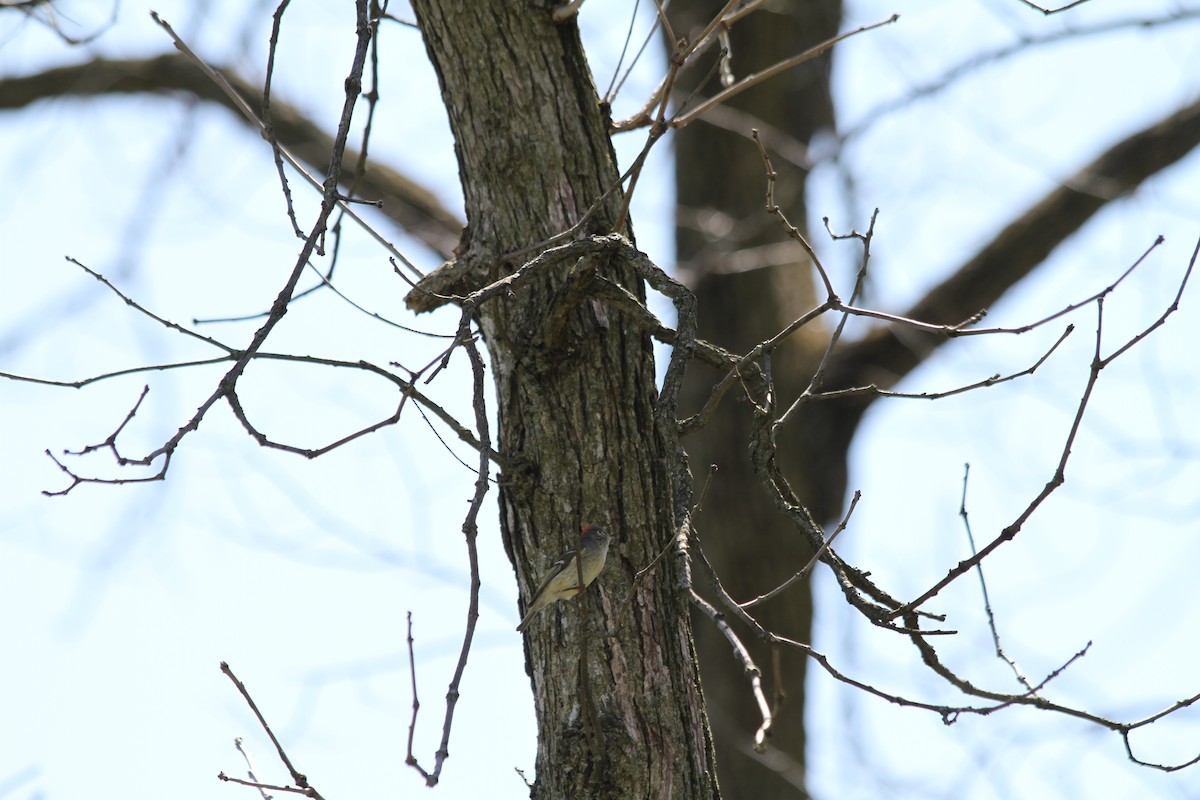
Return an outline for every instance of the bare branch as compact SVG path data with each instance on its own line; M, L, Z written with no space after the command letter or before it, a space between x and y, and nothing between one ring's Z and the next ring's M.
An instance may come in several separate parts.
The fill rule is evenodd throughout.
M323 189L322 210L286 283L273 304L267 318L245 350L236 350L210 337L200 335L155 314L128 297L103 276L74 259L70 260L105 285L134 309L168 328L223 350L226 357L200 362L152 366L114 372L71 383L11 375L5 377L57 385L81 385L121 374L207 363L234 362L213 393L202 403L191 419L160 447L140 458L122 457L116 446L116 438L136 412L140 399L123 423L103 443L86 448L78 455L104 448L110 449L119 464L148 466L162 456L159 472L149 477L110 479L85 478L76 474L51 455L60 469L72 479L71 485L56 494L64 494L83 482L121 483L160 480L164 477L175 449L183 438L196 428L215 402L224 396L242 425L262 445L314 457L397 421L408 397L416 394L412 381L405 381L365 362L354 363L262 353L261 348L270 332L283 316L294 296L299 276L322 239L329 216L339 202L336 177L341 174L340 154L349 131L349 122L357 97L360 78L371 28L365 21L366 2L359 2L359 38L354 64L346 84L347 93L334 150ZM256 358L270 358L362 368L387 377L403 389L397 411L391 416L316 450L301 448L273 441L257 430L247 418L236 393L236 383L250 361ZM448 414L431 402L426 407L453 426L458 434L490 458L490 449L477 441ZM178 46L187 53L192 53L168 25L155 15L155 19L173 38ZM216 74L196 59L199 65L217 79Z
M140 313L169 329L218 348L230 355L236 354L234 349L214 339L187 329L152 312L119 289L102 274L93 270L73 257L65 256L66 260L75 265L104 285L128 305Z
M71 483L66 488L56 491L43 490L42 494L46 496L64 496L83 483L123 484L152 482L164 479L170 460L170 453L165 454L163 461L156 473L147 476L118 478L98 478L81 476L70 469L47 449L45 453L65 475L71 478ZM149 386L144 386L137 400L122 422L118 426L106 439L97 444L88 445L77 451L64 451L65 455L80 456L99 450L106 449L112 453L114 459L119 466L126 466L132 463L141 464L121 455L116 444L116 439L136 414L149 391ZM150 466L148 461L144 466Z
M901 95L877 104L861 116L861 122L838 133L838 140L844 143L857 137L897 111L912 107L915 101L942 91L971 73L997 64L1015 56L1028 54L1031 50L1068 41L1074 43L1085 37L1099 36L1133 30L1140 33L1152 28L1193 20L1200 16L1200 11L1180 8L1156 18L1139 16L1107 21L1087 27L1077 26L1038 35L1021 35L1012 43L984 52L974 54L947 68L935 79L917 86Z
M831 534L823 540L822 544L801 570L775 588L750 600L738 603L739 608L747 609L771 599L781 593L801 579L809 575L814 567L840 534L846 529L849 519L858 503L861 497L861 491L855 490L846 513Z
M1103 369L1163 324L1171 314L1178 310L1178 304L1200 252L1199 240L1174 298L1158 318L1143 330L1125 342L1107 357L1102 356L1103 335L1103 304L1107 292L1096 298L1097 320L1093 358L1088 377L1063 447L1055 473L1039 493L1012 523L975 555L960 562L941 579L918 597L890 613L888 618L894 618L919 607L937 594L952 582L975 567L992 552L1006 542L1011 541L1038 508L1065 480L1066 465L1090 398Z
M406 398L410 397L418 403L422 414L427 410L450 428L459 439L477 451L481 447L476 437L451 414L416 387L416 377L407 380L379 366L363 360L354 362L310 356L268 352L258 352L252 358L361 370L377 375L394 384ZM209 359L153 365L124 369L72 381L64 381L0 372L2 378L41 385L79 388L101 381L133 374L213 365L235 360L240 354L235 351L229 355ZM345 436L334 445L328 445L318 450L301 448L267 441L259 441L263 446L274 447L311 458L321 455L361 435ZM93 482L106 483L138 482L138 479L101 479ZM503 466L504 458L493 450L490 457L496 463ZM122 464L142 464L142 459L134 460L124 458ZM104 445L94 445L82 452L100 449Z
M628 290L602 276L597 276L590 287L594 292L596 298L628 315L633 323L665 344L676 345L678 337L675 330L667 327L660 321ZM702 339L696 339L693 344L693 355L708 365L724 370L729 369L738 362L739 358L724 348Z
M678 115L671 120L671 128L682 128L711 108L726 101L750 87L795 66L819 56L840 42L853 36L896 22L899 18L899 14L893 14L890 18L843 33L797 55L773 65L766 69L748 76L706 100L685 114Z
M37 21L56 34L66 45L77 46L90 44L105 33L116 24L120 5L118 0L111 0L111 13L107 20L99 24L89 33L79 36L73 36L63 31L62 18L56 10L52 0L0 0L0 11L14 10L19 11L29 18Z
M158 94L180 90L237 112L237 117L260 133L263 128L249 104L261 98L261 90L237 76L221 74L218 84L193 61L182 55L168 54L149 59L119 60L96 59L86 63L0 81L0 109L17 109L45 99L67 96L101 96L137 93ZM359 182L362 193L379 199L383 213L443 257L450 256L463 225L460 219L442 206L436 195L400 173L381 164L372 164ZM273 130L282 148L313 168L325 169L336 141L297 109L276 99L271 105ZM341 181L347 185L357 180L353 172L342 173ZM387 250L396 249L368 226L368 234L379 237ZM351 150L346 152L346 161L358 162L360 155ZM352 213L351 217L361 222L361 218Z
M268 50L266 72L261 100L261 119L260 124L263 136L271 146L273 157L286 205L287 214L295 236L303 240L304 235L296 219L292 196L284 165L284 155L276 134L271 114L271 89L280 29L283 16L291 0L283 0L277 7L272 19L272 27L268 42ZM196 65L205 70L203 62ZM185 50L185 55L191 56L190 52Z
M1012 658L1005 653L1001 643L982 565L977 564L976 571L979 580L984 609L993 641L994 650L997 657L1009 666L1018 682L1029 692L1033 692L1033 687ZM972 555L977 554L977 549L969 520L966 502L970 465L966 464L964 468L963 482L959 513L961 517Z
M1200 693L1179 701L1139 721L1122 725L1118 727L1128 757L1133 763L1165 772L1172 772L1192 766L1200 762L1200 752L1190 760L1169 765L1144 760L1134 755L1130 735L1133 731L1154 723L1180 710L1190 707L1200 700Z
M1029 0L1018 0L1016 1L1028 7L1041 12L1046 16L1048 16L1062 12L1091 1L1089 0L1075 0L1057 8L1051 9L1041 6Z
M878 328L860 340L845 345L834 358L826 381L836 388L866 384L865 375L886 374L898 382L945 342L958 323L991 306L1003 293L1043 262L1050 252L1111 201L1130 192L1147 179L1177 162L1200 144L1200 99L1117 143L1005 227L987 246L897 318L945 324L948 329L924 332L918 328L901 335L891 326ZM1104 187L1102 192L1084 189L1089 187ZM887 315L873 315L888 322Z
M322 273L314 264L309 263L309 269L317 275L319 283L294 295L293 302L309 295L318 289L325 288L332 292L345 303L364 315L393 328L425 337L451 339L455 334L444 334L423 330L406 325L384 316L378 312L370 310L341 291L332 281L332 264L328 273ZM238 316L200 319L193 318L192 323L196 325L237 322L244 322L263 318L269 315L269 309L251 314Z
M276 749L277 755L288 771L296 788L273 786L221 776L222 780L263 788L301 793L318 800L322 800L318 791L308 783L307 777L296 769L242 681L235 676L227 662L221 661L220 670L233 682Z
M243 351L231 354L236 356L234 364L221 380L216 389L200 406L194 415L165 443L141 459L128 459L129 463L147 465L160 456L169 456L186 436L197 428L208 411L220 398L233 396L238 379L278 322L283 318L302 272L323 236L328 219L337 203L337 178L340 174L341 155L348 131L369 38L369 26L360 25L358 43L349 76L346 81L347 95L343 109L323 191L321 210L286 283L274 301L268 318L255 334L249 346ZM169 33L178 47L189 53L187 47L166 22L151 11L154 20ZM358 0L359 17L365 16L366 0ZM164 471L169 462L169 458L164 461ZM204 341L208 338L193 334Z
M624 84L642 57L646 50L665 20L665 16L661 13L657 14L654 22L623 74L620 73L631 41L636 20L636 13L630 13L630 24L609 84L603 95L603 102L610 104L615 100Z
M765 746L765 738L769 733L774 720L774 716L763 692L761 678L761 672L755 664L749 652L718 611L694 591L689 594L693 605L705 614L730 643L735 657L739 662L749 680L751 692L761 715L762 721L754 736L755 751L762 752Z
M459 696L459 687L464 674L478 619L480 578L477 544L477 518L490 486L488 478L491 449L488 417L484 391L484 364L471 331L471 324L477 309L474 300L463 303L457 342L466 350L472 368L473 384L473 406L480 444L478 469L474 495L470 503L462 528L466 543L470 576L468 609L460 654L447 693L442 738L434 757L433 770L423 768L413 754L411 745L412 731L410 727L409 748L405 763L418 771L430 787L437 785L446 759L450 756L448 748L454 713ZM414 704L413 727L417 709L414 671L413 676ZM410 631L410 659L411 655L411 635Z
M307 797L315 797L313 790L296 787L276 785L231 777L220 771L216 777L221 781L249 787L257 789L264 794L269 791L276 791L303 795Z
M235 737L234 742L235 747L246 761L248 781L259 783L258 770L251 755L245 746L242 737ZM259 786L260 796L265 800L272 800L272 795L269 794L265 786Z
M996 385L1034 374L1075 330L1075 326L1072 324L1067 326L1057 340L1030 366L1022 370L1005 375L995 374L985 379L942 391L902 392L882 389L875 385L801 395L788 413L799 406L812 401L842 399L850 397L868 396L907 399L936 400ZM1009 332L1002 330L993 330L993 333ZM782 416L778 425L784 421Z

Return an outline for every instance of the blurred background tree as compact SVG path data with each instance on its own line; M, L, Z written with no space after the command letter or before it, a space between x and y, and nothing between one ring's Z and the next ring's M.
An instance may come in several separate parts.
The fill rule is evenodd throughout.
M882 308L954 323L987 306L990 322L1020 325L1103 287L1163 232L1168 239L1124 310L1131 330L1170 297L1194 236L1194 77L1183 66L1194 51L1196 11L1173 4L1091 4L1048 18L1021 4L944 3L908 8L868 2L765 9L732 29L735 78L839 31L901 12L903 21L763 84L675 137L679 273L699 294L705 336L742 349L791 319L813 291L805 264L763 210L764 176L747 128L760 127L780 173L777 200L849 286L859 253L826 237L818 220L829 215L834 233L866 228L873 207L881 210L867 299ZM90 443L128 409L138 378L56 411L48 392L6 384L8 593L45 598L16 639L46 660L11 666L9 685L41 685L28 699L53 710L9 749L35 766L11 777L19 792L61 785L65 760L82 776L122 759L71 744L97 741L86 719L155 719L104 706L113 686L156 684L144 702L203 683L216 658L238 656L275 676L280 653L316 630L348 639L319 649L340 655L274 686L300 748L329 752L326 696L372 708L356 721L351 763L322 763L333 780L364 780L361 763L394 764L397 711L408 703L395 613L367 650L333 618L356 615L364 603L316 567L342 564L356 595L373 571L379 608L417 607L417 623L461 602L461 554L428 534L457 526L432 514L438 504L457 507L466 490L399 453L434 453L435 438L413 430L299 467L255 451L228 422L212 421L175 481L125 492L96 490L48 509L30 498L62 479L38 452ZM63 253L79 256L172 319L254 312L272 295L278 265L294 258L265 149L232 117L186 98L219 98L202 80L171 101L138 99L150 89L129 69L119 81L93 58L130 60L169 49L139 10L124 8L113 26L89 7L42 4L25 17L7 9L0 103L4 127L10 234L5 370L69 378L129 365L129 352L166 359L162 336L57 262ZM1182 403L1196 378L1186 354L1152 338L1098 404L1064 496L1039 519L1039 544L995 561L992 589L1030 674L1048 673L1087 639L1127 643L1123 655L1099 649L1055 684L1127 718L1187 693L1197 654L1162 610L1195 611L1195 595L1169 595L1195 513L1194 421ZM891 400L864 417L864 404L818 404L784 431L788 473L823 522L843 512L847 473L866 495L840 548L898 590L919 591L963 553L957 512L962 460L971 460L976 523L997 532L1049 477L1091 343L1058 354L1062 372L926 408ZM767 765L748 755L745 684L715 678L726 645L700 640L729 797L791 795L801 786L845 796L906 795L1077 794L1084 778L1037 765L1069 763L1102 785L1177 794L1187 782L1123 767L1119 744L1059 722L1017 714L957 725L934 744L941 722L870 705L791 664L760 658L770 684L787 688ZM401 247L432 268L453 244L458 199L447 135L435 111L438 102L416 33L394 26L384 60L378 120L392 135L372 139L373 162L399 165L413 191L385 208L403 210ZM687 441L698 480L719 465L697 524L706 549L722 552L734 596L755 595L800 557L737 476L739 409L728 401L711 429ZM932 341L853 326L825 385L893 384L923 366L912 387L941 389L1026 365L1046 343L956 343L939 361ZM294 147L332 131L341 78L312 54L343 53L326 12L288 13L304 23L282 39L275 115L284 139L289 99L296 105ZM286 432L314 436L350 427L338 414L377 412L364 386L326 385L282 368L260 372L261 405ZM212 61L260 85L267 9L198 4L179 11L178 27ZM310 315L292 314L279 336L289 345L385 361L401 346L352 313L331 322L336 300L315 294ZM915 666L834 604L817 611L816 641L875 680L928 688ZM480 690L491 705L524 681L509 618L517 614L494 532L481 644L495 654ZM657 160L642 181L635 216L639 245L663 265L671 262L666 165ZM403 288L381 277L371 244L342 237L338 285L398 308ZM520 762L472 712L464 700L459 729L475 778ZM794 337L774 368L783 395L805 385L822 337ZM808 641L810 589L802 584L764 612L780 632ZM991 677L979 598L963 594L946 601L977 624L959 635L964 659ZM622 37L589 5L581 16L599 77L610 74ZM202 744L223 767L232 701L222 711L186 709L172 722L220 731ZM147 785L178 778L195 746L165 755L144 735L123 746L148 749ZM651 60L614 102L614 119L638 106L663 69ZM346 608L304 608L295 581L319 580ZM144 410L146 442L177 423L170 401ZM673 27L684 36L704 14L681 4ZM77 77L50 89L37 79L75 62ZM207 585L223 586L219 609L198 609ZM1019 750L1027 770L994 769ZM186 392L193 378L182 377L155 392ZM1193 727L1162 737L1187 749ZM404 360L420 361L421 346L404 341ZM83 676L61 667L73 661L96 665ZM112 652L137 669L106 668ZM1186 317L1169 341L1189 341ZM304 577L284 578L279 557ZM156 57L149 75L170 76ZM1036 266L1047 275L1016 284Z

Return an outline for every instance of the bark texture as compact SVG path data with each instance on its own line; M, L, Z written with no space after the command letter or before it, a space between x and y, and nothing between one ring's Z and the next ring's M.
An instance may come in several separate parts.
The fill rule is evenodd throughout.
M716 798L718 793L685 596L678 590L673 558L665 558L634 586L631 578L671 541L676 516L669 468L676 460L671 432L658 429L652 350L647 336L579 289L595 274L645 298L641 278L620 254L557 265L521 277L513 290L481 305L478 314L490 354L499 404L499 447L508 465L501 484L501 526L526 602L554 557L571 544L582 522L604 523L615 536L604 572L585 594L544 610L526 632L527 663L536 699L539 734L535 798ZM504 257L572 226L616 183L618 170L574 22L556 27L547 8L521 2L446 4L427 1L413 4L441 85L456 143L468 219L455 268L459 288L469 290L510 275L531 255ZM608 233L618 223L620 195L606 199L581 233Z
M616 257L556 266L480 310L496 372L501 418L500 446L509 458L502 488L503 530L525 597L583 520L607 524L617 537L601 580L581 598L544 612L527 639L540 731L536 797L709 797L717 795L684 602L675 590L675 563L666 558L637 587L623 617L631 576L667 544L674 522L669 470L673 444L655 420L650 346L614 311L588 298L580 278L593 272L643 296L631 266ZM470 2L465 10L436 8L417 3L457 138L471 228L460 241L459 260L478 286L515 269L529 254L505 260L500 254L539 241L575 222L615 179L615 167L573 24L555 28L548 9L520 3ZM703 336L743 350L812 305L810 275L803 262L770 263L776 226L762 211L764 180L755 147L742 137L756 118L802 142L833 119L825 69L808 64L743 95L740 121L715 108L707 120L740 130L738 137L698 122L678 135L681 269L699 292ZM1038 202L998 225L994 239L903 315L954 324L994 302L1106 205L1195 150L1200 140L1200 101L1195 101L1115 144ZM700 531L735 597L757 594L802 558L747 472L748 404L726 400L725 415L688 443L701 478L711 462L721 467L700 518ZM720 770L728 797L794 797L803 781L802 664L791 666L756 651L767 681L788 690L771 746L786 757L765 764L748 755L750 736L757 723L740 669L723 676L715 670L732 663L725 641L700 642L706 695L723 754ZM146 59L89 62L0 80L0 110L17 110L47 99L132 93L188 93L204 101L228 105L206 77L175 54ZM789 478L820 519L835 516L844 494L846 449L869 400L852 405L812 404L780 443ZM733 69L738 76L827 36L837 25L836 1L771 4L734 28ZM948 340L879 326L857 341L843 343L828 365L826 389L871 383L890 387ZM373 165L364 176L346 175L368 198L383 197L391 218L440 252L448 252L459 231L457 220L402 174ZM273 117L278 138L317 168L327 164L331 140L317 125L275 101ZM801 586L761 610L763 621L794 638L808 639L808 588ZM773 362L782 393L810 374L812 353L825 339L814 329ZM778 200L795 222L803 219L802 169L789 173L779 157ZM676 30L684 35L716 7L676 1ZM607 232L615 223L615 201L603 202L588 231ZM582 633L616 626L617 637L583 640ZM712 384L701 371L688 412ZM228 76L242 96L257 97L256 85ZM759 779L765 765L783 780ZM747 28L758 16L767 29ZM781 149L764 127L769 148Z

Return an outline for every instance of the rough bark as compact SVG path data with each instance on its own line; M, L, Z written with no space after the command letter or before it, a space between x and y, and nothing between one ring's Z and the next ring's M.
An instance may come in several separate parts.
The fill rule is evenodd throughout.
M731 101L743 118L719 126L701 120L680 131L676 137L677 243L680 271L697 294L701 337L743 353L816 305L812 268L796 247L783 249L791 257L780 263L753 264L753 255L781 242L781 228L765 211L765 170L758 150L749 137L750 127L778 131L805 145L818 130L833 127L833 106L829 91L829 57L822 57L757 86ZM771 507L750 463L751 412L744 397L722 406L710 424L686 441L695 474L704 475L712 464L717 467L698 520L703 547L734 598L747 599L783 582L808 560L812 552L795 534L789 521ZM794 798L803 792L805 740L804 715L805 658L795 650L773 651L755 640L747 642L780 711L766 755L756 754L750 744L761 720L726 641L709 626L696 625L703 684L717 747L719 777L727 798ZM777 3L740 21L731 31L732 69L739 78L820 43L838 31L841 1ZM815 408L780 433L780 459L799 494L820 521L836 515L845 493L846 447L831 446L827 408ZM815 325L793 337L773 361L773 374L780 397L795 396L809 380L828 338L824 326ZM811 641L812 596L805 581L754 612L771 631L801 641ZM777 201L793 221L803 224L806 171L777 157ZM685 35L706 23L724 4L710 0L694 0L676 5L675 30ZM684 401L690 410L705 402L714 376L711 371L696 371ZM714 80L701 94L712 95L719 87Z
M582 522L604 523L615 535L606 568L588 593L545 610L526 631L527 666L535 694L539 735L535 798L716 798L713 755L697 673L686 598L678 589L673 559L664 559L635 586L631 580L671 539L675 518L670 468L675 461L670 434L658 426L651 342L614 311L580 293L578 276L592 271L644 298L643 282L620 254L583 264L561 263L522 278L519 287L479 306L478 316L491 358L499 406L499 447L509 466L500 483L501 528L526 600L542 572L573 538ZM438 75L457 146L469 226L457 251L461 289L471 289L511 274L526 258L503 257L572 226L618 179L608 134L574 24L555 26L548 9L521 2L443 4L424 0L413 5ZM603 202L582 233L608 233L618 222L619 194Z
M585 683L578 680L581 619L590 631L615 624L616 602L626 599L631 571L645 564L670 534L671 499L663 464L671 449L654 423L650 357L645 340L626 331L619 316L595 302L572 299L566 264L528 284L529 292L483 308L501 395L501 446L515 455L503 488L505 534L525 594L582 520L607 522L618 536L608 570L579 601L545 612L528 639L541 734L537 796L711 796L711 763L689 654L681 600L673 593L673 564L662 561L637 594L615 640L590 640ZM445 86L459 138L475 139L464 163L473 231L462 244L499 275L514 267L494 257L506 248L536 242L582 212L615 175L573 28L551 29L545 9L514 9L542 39L538 47L514 55L513 21L499 12L487 24L447 25L438 62L445 71L474 70ZM1105 205L1176 162L1200 142L1199 101L1114 145L1072 180L998 229L995 239L909 310L906 316L956 323L996 300ZM776 230L761 211L763 178L751 144L728 138L717 155L690 149L689 134L704 132L702 121L677 138L681 178L694 179L696 163L722 167L707 199L680 199L692 211L739 199L731 235L719 235L719 227L679 232L683 269L704 267L705 278L693 273L707 336L743 348L808 306L804 264L750 272L738 283L706 267L743 261L755 235ZM698 469L722 465L700 521L709 551L730 543L768 563L795 562L787 540L767 536L774 522L756 487L731 482L744 459L744 409L714 423L714 445L694 437L688 443ZM224 103L223 95L176 55L144 60L97 61L0 81L0 109L18 109L47 97L183 90L209 102ZM843 493L846 450L869 399L853 405L810 405L789 445L790 477L821 517L831 517ZM884 326L835 352L825 385L892 384L947 340L914 334L900 338ZM410 194L400 174L376 168L379 194L390 198L384 210L441 251L458 222L426 203L431 194ZM330 138L298 114L292 126L277 100L274 119L280 139L313 165L327 162ZM771 110L791 110L773 125L787 131L789 119L813 127L828 110L818 88L788 85L786 96L755 115L772 121ZM732 715L752 710L740 670L721 688L705 673L709 699L728 693ZM734 725L726 750L745 752L755 718L736 719L719 710L713 718L720 735ZM801 175L783 175L778 198L795 221L803 218ZM750 560L723 569L736 596L760 591L769 574L744 591L738 575L762 575ZM782 749L786 727L801 724L800 696L790 694L772 744ZM734 69L740 75L751 69L749 57L766 46L768 31L749 47L735 37ZM726 786L731 797L770 797L752 778L731 777ZM640 293L640 282L622 264L592 264L604 275ZM775 371L776 379L807 375L803 341L782 358L800 366ZM550 347L538 339L550 307L567 326ZM587 733L581 711L596 709L604 738ZM828 32L806 21L812 37L788 41L788 55ZM807 611L779 628L806 639ZM745 306L757 328L742 327L726 311ZM598 232L612 224L613 207L605 205L591 229ZM502 168L488 163L491 142L509 159ZM726 644L710 647L714 662L729 663ZM778 673L759 655L768 683ZM812 82L810 65L790 77ZM778 78L745 95L750 103ZM247 98L255 94L251 84L234 82ZM718 515L736 515L735 523L717 523ZM715 456L721 442L734 457Z

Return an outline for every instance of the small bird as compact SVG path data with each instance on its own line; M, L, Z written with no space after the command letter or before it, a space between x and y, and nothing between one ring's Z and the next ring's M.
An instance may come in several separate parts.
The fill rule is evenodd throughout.
M600 573L605 563L611 534L599 526L589 524L584 526L579 535L579 542L576 549L567 550L552 566L529 606L526 614L516 629L520 633L528 626L534 616L544 608L560 600L572 598L581 593ZM577 552L583 554L577 563ZM582 586L580 582L580 572L582 572Z

